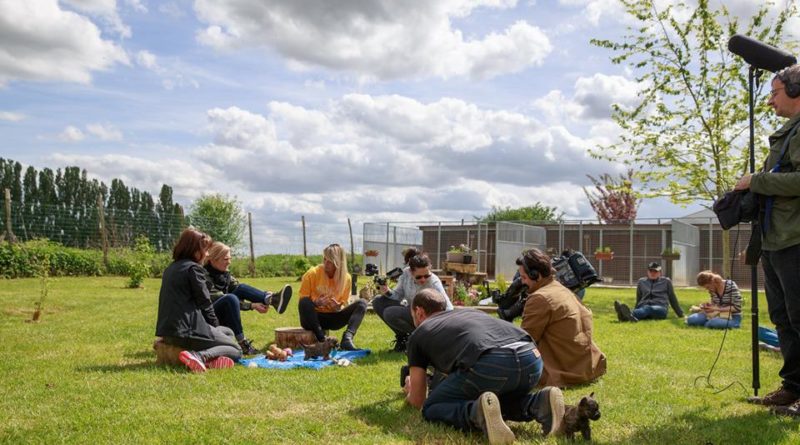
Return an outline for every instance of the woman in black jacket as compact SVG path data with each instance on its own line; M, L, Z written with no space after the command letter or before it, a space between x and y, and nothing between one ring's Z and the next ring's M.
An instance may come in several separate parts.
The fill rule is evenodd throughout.
M173 261L164 272L160 291L156 335L163 338L163 342L183 348L178 358L193 372L203 372L208 368L230 368L242 355L242 350L236 341L232 330L220 325L214 310L206 281L206 272L200 263L204 261L212 241L209 236L192 228L183 231L173 250Z

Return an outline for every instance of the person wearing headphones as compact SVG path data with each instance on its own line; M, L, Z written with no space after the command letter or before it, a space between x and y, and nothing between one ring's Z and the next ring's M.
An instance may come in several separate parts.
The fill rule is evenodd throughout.
M555 273L549 256L535 248L527 251L516 260L522 281L527 287L529 294L523 310L521 326L537 344L544 362L544 368L538 385L563 387L588 383L606 373L606 358L592 339L593 322L592 312L581 303L571 291L555 279Z

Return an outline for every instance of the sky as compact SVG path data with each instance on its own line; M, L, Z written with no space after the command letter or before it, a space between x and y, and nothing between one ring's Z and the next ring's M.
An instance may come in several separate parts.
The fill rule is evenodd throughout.
M591 185L587 175L624 172L624 165L591 158L588 150L613 143L620 131L611 119L611 104L636 105L639 87L630 68L610 63L611 52L590 45L590 38L618 39L631 23L616 0L65 0L0 0L0 155L40 169L76 165L109 184L113 177L156 196L164 182L174 187L175 200L187 208L202 194L222 193L236 198L252 216L256 253L302 253L301 215L306 219L310 254L333 242L348 243L347 218L352 221L358 251L363 222L459 221L487 214L494 207L521 207L537 202L556 207L568 219L595 219L582 187ZM643 201L638 214L643 218L671 218L698 211L700 206L681 207L656 199ZM754 0L732 0L724 2L734 13L747 15L762 2Z

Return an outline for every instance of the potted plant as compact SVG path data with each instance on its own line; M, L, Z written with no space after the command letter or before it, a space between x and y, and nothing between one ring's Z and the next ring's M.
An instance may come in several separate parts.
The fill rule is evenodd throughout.
M661 258L665 260L679 260L681 255L681 253L679 249L674 247L668 247L663 250L661 254Z
M598 247L595 251L595 258L600 261L604 260L606 261L613 260L614 254L613 250L608 246L603 247Z
M450 263L463 263L463 253L459 247L451 246L446 254L446 261Z
M469 293L466 288L463 282L459 281L455 284L453 299L453 304L458 306L462 306L466 305L469 299Z
M372 249L371 249L364 252L364 255L368 257L376 257L379 255L379 251Z

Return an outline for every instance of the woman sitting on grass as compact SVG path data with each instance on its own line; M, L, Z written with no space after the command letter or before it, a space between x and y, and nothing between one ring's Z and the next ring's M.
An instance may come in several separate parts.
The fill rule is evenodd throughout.
M719 275L707 270L700 272L697 276L697 284L708 290L711 298L709 302L705 302L697 307L699 311L689 316L686 321L689 326L702 326L715 329L739 328L741 324L741 311L742 299L741 294L735 282L729 279L725 280Z
M377 315L391 328L395 335L395 342L393 350L397 352L405 352L408 338L415 328L411 310L411 303L415 295L423 289L434 289L444 296L447 311L452 310L453 306L446 293L440 279L431 272L431 262L428 256L415 248L410 248L404 252L404 258L407 265L399 279L394 290L389 289L387 285L382 285L379 291L383 294L372 301L373 307Z
M212 242L211 238L205 234L192 228L183 231L173 250L173 261L163 273L159 299L156 335L162 338L165 343L184 349L179 355L180 361L195 373L205 372L207 368L232 368L235 360L241 359L242 352L231 329L220 325L213 306L207 284L205 269L201 265L207 255L208 249Z
M239 283L229 272L229 267L231 263L231 251L230 247L220 242L214 242L208 252L208 257L205 265L210 293L214 308L221 325L225 326L233 330L236 339L245 355L251 355L260 353L244 335L241 319L240 311L255 310L262 314L268 311L269 306L273 306L280 314L284 313L292 294L292 288L287 284L277 293L263 291L243 283Z

